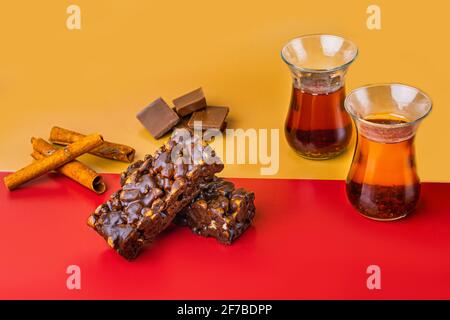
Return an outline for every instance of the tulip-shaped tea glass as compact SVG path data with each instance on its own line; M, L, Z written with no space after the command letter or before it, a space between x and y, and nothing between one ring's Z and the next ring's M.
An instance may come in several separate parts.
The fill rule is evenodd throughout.
M358 50L353 43L341 37L332 35L307 35L292 40L285 45L281 52L282 58L290 69L293 81L293 87L290 105L285 125L285 135L290 146L302 156L311 159L327 159L335 157L345 150L350 140L352 132L351 119L344 109L345 89L345 77L347 69L357 56Z
M395 220L406 216L414 210L419 200L420 190L420 182L416 171L414 141L415 134L419 124L429 113L432 107L431 101L427 95L415 88L400 84L384 84L363 87L352 91L345 100L345 107L354 120L358 133L357 144L348 176L346 188L348 198L353 206L366 217L383 221Z

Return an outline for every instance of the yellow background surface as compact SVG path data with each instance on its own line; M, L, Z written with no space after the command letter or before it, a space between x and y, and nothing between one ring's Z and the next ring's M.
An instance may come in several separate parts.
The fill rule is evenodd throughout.
M290 75L279 55L280 48L289 40L301 34L328 33L341 35L354 41L360 49L360 55L348 72L347 90L369 83L394 82L407 83L421 88L432 97L435 108L419 129L416 142L419 173L424 181L450 181L450 101L449 74L449 18L450 6L448 1L376 1L382 12L382 30L369 31L366 26L366 9L373 2L352 0L330 1L235 1L200 0L180 1L94 0L47 0L35 1L2 1L0 12L1 49L0 54L0 170L15 170L30 162L30 136L47 138L51 127L56 125L85 133L101 132L107 140L129 144L137 149L137 158L154 151L162 142L154 140L134 117L136 113L159 95L168 101L199 86L203 87L210 105L228 105L230 109L229 128L280 128L280 170L276 177L293 178L344 179L350 164L353 147L337 159L319 162L302 159L288 148L282 129L290 97ZM81 158L101 172L120 172L127 164L87 156ZM258 177L260 165L230 165L223 171L225 176ZM66 9L72 3L81 7L81 30L67 30L66 25Z

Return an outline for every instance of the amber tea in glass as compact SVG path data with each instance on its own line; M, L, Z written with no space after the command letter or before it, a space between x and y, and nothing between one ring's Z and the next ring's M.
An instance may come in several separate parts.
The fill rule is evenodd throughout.
M349 41L340 37L331 35L308 35L291 40L282 50L282 57L290 69L293 80L292 96L285 124L285 136L290 146L302 156L311 159L327 159L335 157L345 150L350 141L352 130L351 120L344 107L345 93L345 77L347 69L357 55L357 47Z
M406 216L414 211L419 201L420 195L420 183L416 169L414 143L415 133L420 122L431 111L431 101L424 93L415 88L399 84L388 84L363 87L355 90L348 95L344 106L354 119L358 132L357 144L347 180L346 192L350 203L365 216L373 219L386 221L399 219Z

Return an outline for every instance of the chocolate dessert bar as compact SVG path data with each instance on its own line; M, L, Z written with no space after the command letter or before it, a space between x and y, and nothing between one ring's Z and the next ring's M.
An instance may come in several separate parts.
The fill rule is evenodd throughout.
M187 225L195 233L207 237L213 237L225 244L230 244L242 234L251 224L255 214L254 198L254 194L241 188L236 189L233 183L216 177L214 180L203 185L200 193L194 201L177 215L175 222L180 225Z
M201 185L211 181L215 173L223 169L223 163L208 163L206 156L214 156L214 152L205 144L194 137L185 139L175 137L170 139L168 143L158 150L154 156L147 155L143 161L139 161L131 165L121 177L121 188L111 196L107 202L99 206L95 212L88 218L88 224L93 228L107 241L110 246L127 259L133 259L137 256L144 245L153 241L157 235L170 225L176 214L192 201L199 193Z

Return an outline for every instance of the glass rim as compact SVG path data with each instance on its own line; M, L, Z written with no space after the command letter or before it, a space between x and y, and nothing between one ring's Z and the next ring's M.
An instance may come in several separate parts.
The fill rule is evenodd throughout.
M375 127L387 129L390 128L400 128L405 127L412 126L422 121L426 117L427 117L433 108L433 103L429 95L422 90L414 86L402 83L377 83L373 84L369 84L359 87L355 88L348 93L344 101L344 107L348 114L349 113L352 118L365 124ZM391 87L393 86L397 86L411 89L415 90L424 96L428 103L429 108L426 112L415 120L409 121L402 123L386 124L376 123L365 119L355 114L354 109L350 109L349 104L350 106L349 98L358 91L375 87Z
M303 35L293 38L286 43L282 48L280 52L281 57L284 62L289 66L301 72L318 73L325 73L338 71L347 68L357 57L359 53L359 49L354 42L348 39L338 35L329 34L325 33L315 33L313 34L307 34ZM296 40L308 38L320 37L322 36L326 36L330 37L339 38L352 45L355 49L354 55L349 61L335 67L326 69L311 68L301 67L296 65L292 63L285 57L283 53L286 47L294 41Z

